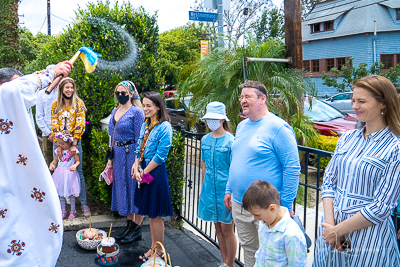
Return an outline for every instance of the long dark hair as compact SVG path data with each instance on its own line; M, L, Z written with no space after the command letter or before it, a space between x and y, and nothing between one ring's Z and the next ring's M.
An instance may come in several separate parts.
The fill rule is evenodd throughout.
M166 121L170 122L171 121L169 116L166 110L164 101L159 93L154 91L148 91L143 93L143 99L146 98L147 98L155 104L159 109L157 116L159 123ZM145 119L148 120L149 118Z

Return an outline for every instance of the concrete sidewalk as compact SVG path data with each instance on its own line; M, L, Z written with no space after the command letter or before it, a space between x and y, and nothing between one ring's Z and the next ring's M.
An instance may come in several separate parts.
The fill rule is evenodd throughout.
M219 250L209 243L187 230L179 230L165 223L165 239L164 243L167 251L170 255L173 267L191 267L218 266L222 261ZM101 266L95 260L96 254L96 250L90 251L82 249L78 244L75 237L76 231L88 227L89 222L89 218L76 218L69 220L64 220L64 224L65 230L62 250L57 263L56 267L73 267L82 266L86 267L95 266ZM148 224L148 220L145 220L142 230L143 234L143 239L128 245L121 245L120 250L119 261L115 266L135 266L139 267L142 263L138 257L149 249L151 245L151 241L150 230ZM113 227L111 236L115 236L124 230L126 219L115 219L111 216L92 216L92 227L104 230L108 233L111 222L113 223Z

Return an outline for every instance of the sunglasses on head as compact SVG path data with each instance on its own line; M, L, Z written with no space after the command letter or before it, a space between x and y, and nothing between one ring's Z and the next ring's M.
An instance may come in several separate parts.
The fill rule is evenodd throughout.
M124 92L115 91L115 95L117 96L122 95L122 96L126 96L127 94L128 93Z

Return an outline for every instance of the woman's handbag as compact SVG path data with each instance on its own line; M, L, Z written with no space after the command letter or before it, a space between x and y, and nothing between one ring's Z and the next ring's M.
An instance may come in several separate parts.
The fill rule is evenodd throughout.
M99 181L101 181L101 179L105 179L104 180L109 186L113 181L113 169L112 165L107 165L104 170L100 175L99 177Z
M170 257L168 253L169 265L167 263L167 254L165 248L161 242L157 241L156 241L152 248L151 247L152 253L150 257L146 262L141 265L141 267L173 267L171 263ZM159 244L161 247L163 252L164 260L160 257L157 257L157 248L156 244Z
M154 181L154 177L150 174L143 174L143 176L141 182L144 183L150 184L150 183Z

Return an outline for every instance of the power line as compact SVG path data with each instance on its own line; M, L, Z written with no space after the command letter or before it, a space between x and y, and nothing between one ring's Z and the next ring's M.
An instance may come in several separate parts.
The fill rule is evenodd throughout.
M44 19L43 23L38 32L40 32L45 23L47 16L47 14Z
M72 22L67 20L66 20L55 15L51 13L50 12L51 15L57 18L67 22L70 23Z

